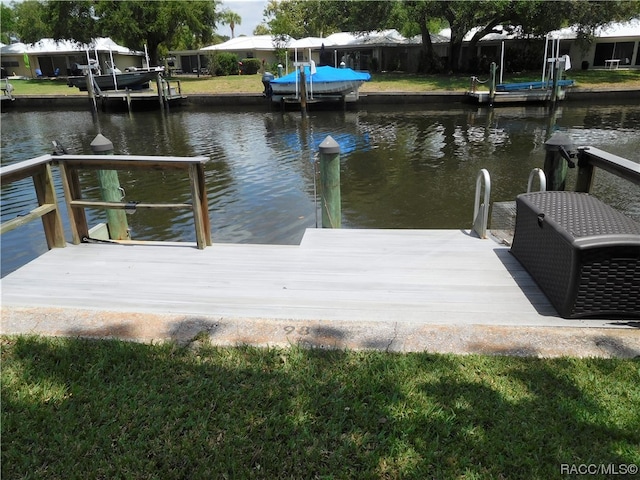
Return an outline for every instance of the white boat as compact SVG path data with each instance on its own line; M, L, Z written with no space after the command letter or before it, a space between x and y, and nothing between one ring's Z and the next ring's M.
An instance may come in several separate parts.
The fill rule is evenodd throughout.
M372 76L367 72L358 72L348 68L336 68L328 66L322 66L314 69L312 66L305 66L305 88L307 93L307 97L312 98L320 96L345 96L352 93L357 94L358 90L363 83L370 80ZM287 96L299 97L301 89L301 72L296 69L295 71L282 77L271 80L269 84L274 101L279 101L280 98Z

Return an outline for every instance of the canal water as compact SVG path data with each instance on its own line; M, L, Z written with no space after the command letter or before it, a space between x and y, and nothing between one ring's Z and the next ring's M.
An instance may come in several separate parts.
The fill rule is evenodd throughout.
M567 133L577 146L591 145L640 163L640 105L593 105L565 103L552 114L545 108L539 106L487 108L457 105L441 105L364 108L347 112L324 111L310 112L306 118L298 112L282 112L266 108L250 109L203 110L191 107L162 112L100 114L97 125L88 111L11 111L1 113L1 158L3 166L51 152L54 139L74 154L89 154L91 142L99 131L114 143L115 153L139 155L207 156L206 178L213 242L298 244L305 229L316 225L317 199L315 182L318 145L329 135L341 146L342 228L470 228L476 177L481 167L489 170L492 180L492 201L512 200L526 189L529 171L544 164L544 143L555 130ZM188 177L181 174L156 172L144 173L120 172L120 181L126 192L125 201L165 203L190 201ZM135 240L196 241L191 212L138 211L127 218ZM1 236L2 276L47 251L41 223L35 222ZM640 221L640 188L603 172L597 172L594 194ZM37 204L30 178L2 188L2 221L26 213ZM88 172L80 177L85 198L99 199L95 173ZM88 210L91 225L105 220L104 212ZM61 183L55 172L59 200L63 202ZM569 187L573 185L575 172L570 170Z

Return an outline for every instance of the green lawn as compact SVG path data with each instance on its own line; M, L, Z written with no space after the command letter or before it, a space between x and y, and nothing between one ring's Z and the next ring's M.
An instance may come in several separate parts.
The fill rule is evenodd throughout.
M372 81L363 85L361 92L387 92L466 91L470 85L470 75L417 75L398 73L377 73L372 76ZM179 81L184 94L262 93L261 74L244 76L208 77L183 76L169 81L174 82ZM640 70L570 70L566 76L576 81L578 88L606 88L611 87L640 88ZM36 80L11 80L16 95L87 95L76 88L67 87L65 79L38 79ZM519 75L506 75L504 82L518 82L539 79L540 72L527 72ZM488 74L480 78L485 81Z
M640 465L640 360L556 359L313 350L294 347L287 349L215 348L203 338L188 347L74 339L50 339L39 337L2 337L2 479L156 478L161 479L330 479L337 478L370 479L532 479L573 478L561 474L563 468L589 464Z

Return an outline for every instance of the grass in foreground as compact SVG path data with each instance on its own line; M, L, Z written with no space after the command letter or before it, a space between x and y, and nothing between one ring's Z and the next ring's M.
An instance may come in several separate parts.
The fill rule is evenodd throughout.
M391 92L466 91L470 86L470 74L448 75L422 75L399 73L377 73L372 75L372 81L364 84L361 89L362 93ZM214 77L183 76L170 80L174 85L179 79L183 94L223 94L262 93L261 75ZM640 88L640 70L569 70L566 78L575 79L578 88L605 88L609 87ZM68 87L65 79L38 79L34 80L11 80L15 95L78 95L87 96L86 92L81 92L76 88ZM518 75L506 75L504 82L520 82L540 79L540 72L526 72ZM486 81L488 73L480 78Z
M640 464L640 362L636 360L552 359L310 350L300 349L215 348L205 343L190 347L35 337L2 337L2 478L22 479L147 478L213 479L218 478L310 479L315 478L434 478L483 479L512 478L545 479L561 477L562 464Z

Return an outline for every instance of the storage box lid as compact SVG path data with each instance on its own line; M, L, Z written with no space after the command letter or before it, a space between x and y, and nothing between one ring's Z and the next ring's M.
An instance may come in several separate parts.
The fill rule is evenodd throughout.
M640 224L622 213L590 195L585 193L558 191L549 191L545 192L537 192L519 195L517 199L529 205L543 215L545 219L550 219L569 233L575 238L591 236L610 235L640 235Z

